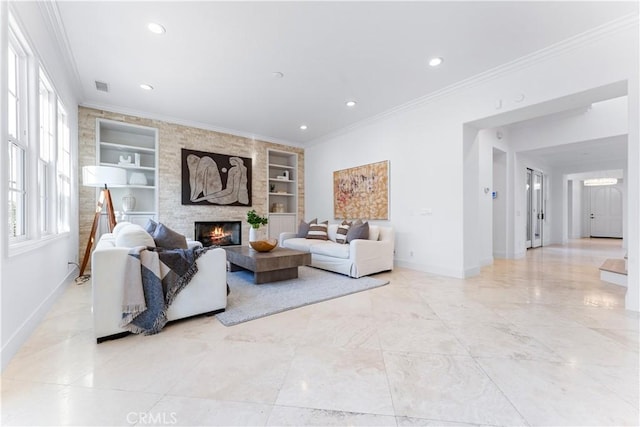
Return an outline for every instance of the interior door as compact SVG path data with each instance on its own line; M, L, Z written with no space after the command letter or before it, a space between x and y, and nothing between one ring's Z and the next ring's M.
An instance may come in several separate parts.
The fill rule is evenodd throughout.
M531 211L530 215L531 219L532 239L532 243L531 247L534 248L542 246L544 214L544 209L543 202L544 204L543 191L543 176L541 172L537 171L532 171L532 182L533 182L531 194Z
M526 248L534 248L542 246L544 217L544 213L543 176L542 172L527 169L526 188L526 244Z
M526 248L532 248L532 232L531 209L531 204L532 182L532 170L527 168L526 189L526 193L525 197L526 203Z
M591 188L591 196L590 233L591 237L599 237L622 238L622 190L617 186L597 186Z

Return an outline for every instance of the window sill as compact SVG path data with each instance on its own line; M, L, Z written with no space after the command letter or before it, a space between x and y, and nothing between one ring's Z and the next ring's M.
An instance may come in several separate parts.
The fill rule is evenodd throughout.
M9 245L8 250L8 257L12 257L27 253L46 246L60 240L69 238L71 232L65 232L60 234L48 235L40 238L36 240L32 239L14 243Z

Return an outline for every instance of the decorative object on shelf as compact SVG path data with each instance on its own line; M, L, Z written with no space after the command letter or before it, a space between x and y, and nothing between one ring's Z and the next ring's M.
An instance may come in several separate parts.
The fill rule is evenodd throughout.
M118 164L121 165L130 165L132 164L131 160L131 156L129 155L125 157L124 155L120 155Z
M269 189L270 187L270 192L274 192L275 190L275 184L270 184Z
M138 153L134 153L134 162L136 167L140 167L140 154Z
M116 224L116 219L111 196L108 186L117 186L126 184L126 170L120 168L108 166L84 166L82 170L83 181L83 185L86 186L102 188L97 205L82 264L80 270L79 277L82 277L90 256L94 238L103 207L106 207L109 230L111 233Z
M290 178L289 172L288 170L284 170L283 173L284 179L289 180Z
M259 252L268 252L275 248L278 244L278 240L276 239L271 239L267 240L249 241L251 247L255 250Z
M334 216L337 219L360 218L389 220L389 160L379 162L333 172Z
M135 209L136 201L135 197L130 193L129 193L122 197L122 207L123 211L128 213L129 212L133 211Z
M205 205L210 204L228 206L251 206L252 160L249 158L182 149L182 205Z
M283 175L279 175L275 177L277 178L275 179L282 180L287 180L287 178Z
M129 180L129 184L132 185L147 185L147 179L145 174L141 172L133 172L130 177Z
M284 204L282 203L273 203L271 212L274 213L284 213Z

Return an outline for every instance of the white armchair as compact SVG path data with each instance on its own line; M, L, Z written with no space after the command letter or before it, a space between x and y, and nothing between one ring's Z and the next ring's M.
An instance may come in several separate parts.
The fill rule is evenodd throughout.
M114 234L108 233L101 237L92 255L92 293L94 332L98 343L107 340L123 336L128 333L120 326L122 311L126 257L131 247L117 246ZM167 317L169 321L203 314L214 314L224 311L227 303L226 252L219 248L209 250L197 259L198 272L193 277L190 282L177 296L167 311ZM200 245L200 243L191 241L189 245Z

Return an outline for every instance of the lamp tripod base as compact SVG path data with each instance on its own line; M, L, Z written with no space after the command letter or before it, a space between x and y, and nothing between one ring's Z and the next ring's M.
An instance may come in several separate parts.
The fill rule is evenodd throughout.
M93 221L83 259L80 269L79 278L84 276L84 272L88 263L93 245L95 240L95 236L99 222L103 207L103 205L106 209L108 225L111 233L116 224L116 220L111 195L109 190L105 185L105 188L101 190L101 194L97 203Z

